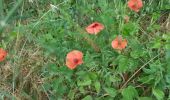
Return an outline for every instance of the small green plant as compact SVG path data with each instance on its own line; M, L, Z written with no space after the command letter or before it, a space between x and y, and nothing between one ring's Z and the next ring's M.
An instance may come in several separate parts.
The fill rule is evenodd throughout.
M0 31L1 47L5 49L0 51L0 71L1 75L0 86L0 99L5 100L5 99L18 100L22 99L31 100L83 100L170 100L170 94L170 41L169 20L170 22L169 9L170 2L167 0L88 0L26 0L19 0L16 2L8 0L0 0Z

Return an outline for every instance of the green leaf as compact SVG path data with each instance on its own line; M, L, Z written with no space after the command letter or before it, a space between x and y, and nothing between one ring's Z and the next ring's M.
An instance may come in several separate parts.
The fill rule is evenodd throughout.
M166 79L166 81L169 85L170 83L170 73L168 73L165 77Z
M130 86L126 87L128 88L123 89L122 93L123 99L128 100L135 100L133 99L138 97L138 93L134 87Z
M162 39L160 37L156 37L152 42L151 40L151 48L160 48L161 46L161 41Z
M117 94L117 93L116 89L112 88L104 88L104 89L111 97L115 97Z
M96 90L99 94L101 86L99 81L96 81L94 84Z
M167 50L170 50L170 44L166 44L165 47Z
M88 72L88 77L92 80L96 80L97 78L97 74L94 72Z
M48 68L47 66L49 72L51 73L49 74L55 74L58 70L55 64L48 64Z
M69 94L68 95L68 96L70 100L74 100L75 92L74 90L70 90Z
M130 54L132 58L136 59L140 57L141 55L141 51L137 50L133 50Z
M81 100L93 100L91 96L89 95L88 95Z
M157 41L159 42L155 42L152 47L153 48L160 48L161 46L161 42Z
M108 7L107 0L101 0L97 2L99 3L99 5L102 9L102 10L106 11L104 10L109 10L107 9Z
M164 34L163 33L162 38L166 40L170 40L170 32L166 34Z
M152 84L150 83L152 83L154 79L154 75L151 74L151 75L140 77L138 81L144 83Z
M157 99L158 100L163 100L164 96L164 92L162 90L153 88L152 92Z
M80 94L81 93L85 94L84 93L86 92L84 88L85 87L79 87Z
M91 84L91 80L85 80L81 81L79 80L77 84L79 85L77 86L86 86Z
M128 65L127 61L128 63L128 58L124 56L119 56L118 60L119 58L119 64L118 68L119 72L124 72L128 70Z
M160 13L153 13L152 16L153 19L156 20L159 18L160 18Z
M129 67L129 71L134 71L138 66L138 60L134 59L130 59L130 57L128 61Z
M139 26L138 28L138 24L134 23L130 23L130 22L126 24L123 26L123 34L129 36L129 35L133 35L138 32Z
M152 98L148 97L139 97L138 100L152 100Z
M91 68L92 66L96 66L95 62L93 60L94 58L93 57L95 57L91 54L88 51L84 57L84 61L85 63L84 63L86 66ZM93 62L92 61L93 61Z
M166 55L166 60L168 65L167 68L168 72L170 72L170 47L168 50L167 48Z

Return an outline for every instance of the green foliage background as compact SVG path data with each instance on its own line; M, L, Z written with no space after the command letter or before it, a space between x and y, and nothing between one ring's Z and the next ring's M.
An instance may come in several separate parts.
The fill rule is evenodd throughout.
M82 99L85 100L137 100L170 100L170 44L170 15L169 17L170 4L169 0L143 0L144 5L138 14L128 9L126 0L24 0L13 1L7 0L0 0L3 5L1 13L1 22L5 20L8 15L9 19L5 21L6 26L1 25L2 30L1 35L1 42L0 46L6 49L9 53L5 62L1 62L1 68L0 95L1 99L9 98L10 99L47 100L65 99L78 100ZM84 64L78 67L74 70L69 70L65 64L65 58L67 53L74 49L82 51L84 54ZM128 40L128 47L120 53L114 50L111 46L111 42L117 35L121 35ZM85 33L85 27L95 21L97 21L105 25L105 29L97 35L90 35ZM90 39L99 48L99 52L94 49L86 38ZM124 22L124 18L127 14L131 20L127 23ZM17 3L18 5L17 9L10 14L10 12Z

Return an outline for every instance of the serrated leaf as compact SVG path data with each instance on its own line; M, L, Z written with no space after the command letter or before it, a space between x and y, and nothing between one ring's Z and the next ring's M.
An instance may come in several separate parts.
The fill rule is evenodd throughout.
M97 78L97 74L94 72L88 72L88 75L91 80L96 80Z
M86 86L91 84L91 80L85 80L81 81L79 80L77 84L79 85L77 86Z
M99 0L99 5L102 9L103 10L108 10L107 7L108 7L107 0L101 0L100 2Z
M123 89L122 93L123 99L128 100L135 100L133 99L138 97L138 93L134 87L130 86L126 87L128 88Z
M101 86L99 81L96 81L94 84L95 88L98 93L100 92L100 88Z
M155 42L152 47L153 48L160 48L161 47L161 43L159 42Z
M164 92L162 90L153 88L152 92L157 99L158 100L163 100L164 96Z
M117 93L116 89L112 88L104 88L104 89L111 97L115 97L117 94Z
M123 34L126 35L133 35L138 32L139 27L138 26L136 23L128 23L124 25L123 28Z
M150 75L146 76L140 77L138 81L144 83L148 83L149 85L152 81L153 83L154 77L153 75Z
M141 54L142 53L137 50L135 50L130 53L130 54L132 58L136 59L140 57Z
M148 97L139 97L138 100L152 100L152 98Z
M170 73L168 73L165 77L167 83L170 84Z
M93 100L91 96L89 95L88 95L81 100Z
M129 59L128 62L129 67L129 71L134 71L138 66L138 60L133 59Z
M119 59L119 64L118 68L119 72L124 72L128 70L128 65L127 61L128 63L128 58L124 56L120 56Z

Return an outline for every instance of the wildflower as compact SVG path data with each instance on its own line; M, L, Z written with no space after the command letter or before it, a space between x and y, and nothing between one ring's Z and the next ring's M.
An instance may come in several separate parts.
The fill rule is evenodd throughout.
M86 31L90 34L96 34L100 32L100 31L104 29L104 25L100 23L96 22L93 23L86 27Z
M143 5L142 0L129 0L128 3L128 7L132 10L136 12L140 12L139 11L142 7Z
M82 64L83 62L82 57L83 59L83 53L82 52L77 50L72 50L74 51L69 52L66 57L66 65L69 69L73 69L77 67L77 66Z
M126 39L122 39L122 37L121 36L117 36L112 42L112 44L111 44L114 49L120 50L124 49L127 45L127 40Z
M7 54L7 52L1 48L0 49L0 62L1 62L6 58Z

